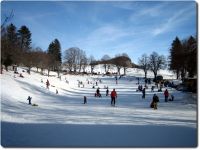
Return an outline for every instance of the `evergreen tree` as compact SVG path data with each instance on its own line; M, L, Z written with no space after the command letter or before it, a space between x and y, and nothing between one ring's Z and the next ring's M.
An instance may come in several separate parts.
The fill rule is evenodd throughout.
M169 66L170 64L170 69L175 71L177 76L177 80L180 74L181 64L181 58L182 44L178 37L177 36L173 42L172 41L172 46L170 50L170 53L169 60L170 58L170 62Z
M188 38L186 45L187 43L187 51L186 55L187 61L186 67L188 72L188 76L191 77L195 77L193 76L197 74L197 43L196 39L192 36L190 36L189 39Z
M58 75L58 77L60 72L62 60L61 55L61 46L59 41L57 40L59 39L55 39L54 41L49 44L48 51L49 56L50 60L49 69L51 69L55 71L57 71Z
M187 73L189 77L192 77L197 74L197 43L195 38L191 36L190 38L182 41L181 43L177 36L173 42L172 41L172 46L170 50L170 68L171 70L175 70L177 74L177 80L180 74L181 76L182 81L187 75Z
M24 52L30 50L31 46L31 33L29 29L25 26L21 26L21 27L18 31L19 38L20 42L20 47Z
M7 28L7 38L9 42L13 44L17 44L17 38L16 27L11 23Z
M59 39L55 39L54 42L55 54L56 62L57 60L60 65L62 63L61 52L61 46L59 41L57 40Z
M14 63L16 64L19 63L19 55L20 57L18 46L18 40L16 31L16 27L12 24L8 25L10 26L7 26L5 31L1 36L1 63L5 65L6 67L6 68L10 65Z

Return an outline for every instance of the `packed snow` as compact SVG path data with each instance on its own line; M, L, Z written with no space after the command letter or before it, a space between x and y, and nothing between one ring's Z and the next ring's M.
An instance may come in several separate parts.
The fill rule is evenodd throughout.
M2 135L1 144L5 147L197 147L197 99L196 94L190 93L186 93L167 87L169 93L174 95L174 101L164 102L164 95L155 88L155 92L151 92L151 87L154 83L149 84L146 90L146 98L142 100L142 92L137 92L138 84L137 78L141 76L140 84L144 85L143 74L141 70L137 70L129 69L126 76L121 77L116 85L115 76L95 75L68 75L61 74L61 78L58 78L56 73L52 72L50 77L36 73L35 69L32 70L30 75L24 72L25 68L18 68L18 72L23 74L24 78L20 77L12 71L4 71L1 75L1 129ZM110 93L114 87L118 95L115 107L111 106L110 96L106 96L106 88L108 85ZM158 95L160 100L157 111L149 107L154 93ZM164 78L172 79L174 76L171 72L162 71ZM98 87L103 97L93 97ZM32 103L39 106L28 105L28 96L32 96ZM87 104L83 104L83 97L87 96ZM49 89L46 88L46 82L48 78L50 85ZM58 89L58 94L55 93Z

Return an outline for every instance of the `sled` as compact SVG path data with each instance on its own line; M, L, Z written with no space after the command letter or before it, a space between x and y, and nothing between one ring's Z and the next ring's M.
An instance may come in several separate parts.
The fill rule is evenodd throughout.
M150 108L154 108L154 105L153 100L150 105Z
M32 106L38 106L38 104L32 104Z

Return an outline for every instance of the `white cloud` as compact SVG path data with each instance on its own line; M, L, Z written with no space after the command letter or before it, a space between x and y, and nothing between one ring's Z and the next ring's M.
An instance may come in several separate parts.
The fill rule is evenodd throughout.
M139 20L144 17L155 17L160 16L161 12L162 14L163 8L167 7L168 3L165 2L165 3L158 5L152 6L154 7L140 6L140 9L135 11L136 12L133 12L132 16L131 14L129 19L131 22L135 22L135 20Z
M114 25L102 25L101 27L97 28L90 33L88 34L86 38L77 40L75 43L79 43L81 46L92 47L100 46L100 47L104 45L104 46L108 44L115 43L126 37L133 36L131 35L135 34L125 29L123 29Z
M171 30L178 25L189 19L193 13L194 12L189 11L192 9L188 7L189 8L182 9L176 12L175 13L174 15L169 18L162 24L161 24L156 28L152 31L152 33L154 36L158 36L157 35L165 33Z

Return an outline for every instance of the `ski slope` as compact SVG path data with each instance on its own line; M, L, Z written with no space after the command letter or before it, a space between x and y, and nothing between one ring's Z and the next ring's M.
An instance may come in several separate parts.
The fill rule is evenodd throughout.
M116 84L115 77L101 76L103 75L89 76L61 75L61 79L57 78L56 73L51 73L51 77L44 76L32 71L30 75L22 71L23 69L19 67L18 71L23 73L24 78L18 77L18 75L14 75L13 71L4 72L1 76L1 111L2 133L2 145L6 147L106 147L184 147L193 147L197 146L197 106L196 95L189 93L185 93L168 88L170 94L175 95L175 101L171 102L164 102L164 97L163 92L151 92L151 84L146 91L146 98L142 100L142 92L136 92L138 80L133 75L139 72L129 71L129 75L118 79L118 84ZM118 95L115 108L110 105L110 97L105 95L107 85L110 91L115 88ZM158 95L160 99L157 110L154 110L149 107L154 93ZM35 106L28 105L27 97L32 96L32 102L39 105ZM102 97L94 97L94 93L99 86ZM48 78L51 88L47 89L45 83ZM83 104L83 96L87 96L87 104ZM84 88L78 85L78 80L84 84ZM156 138L160 142L155 142L152 138ZM144 85L143 81L139 82ZM57 88L58 94L55 93ZM146 141L141 142L142 139ZM102 82L99 82L100 78ZM92 88L94 84L95 88Z

